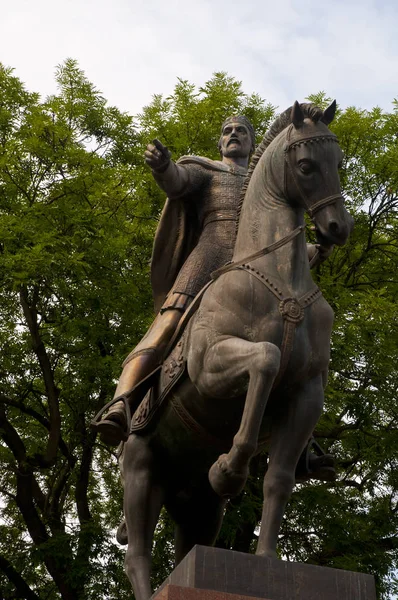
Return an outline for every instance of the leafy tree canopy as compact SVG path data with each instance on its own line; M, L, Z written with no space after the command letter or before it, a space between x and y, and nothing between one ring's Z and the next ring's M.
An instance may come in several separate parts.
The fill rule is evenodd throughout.
M147 143L157 136L175 156L195 154L216 158L221 121L230 114L247 114L261 138L277 109L255 94L245 94L239 81L218 72L201 88L179 79L171 97L158 96L134 118L110 106L73 60L68 60L56 70L57 94L43 100L37 94L28 92L12 70L0 65L0 441L1 475L0 597L42 600L49 598L86 599L105 597L117 600L132 596L123 571L123 552L112 539L122 515L122 494L115 455L97 441L88 427L91 417L112 396L122 360L144 333L153 316L148 270L153 235L164 200L141 156ZM380 598L388 598L395 587L393 573L397 566L398 448L397 292L398 106L396 101L390 113L351 107L339 113L333 125L345 154L342 181L349 208L356 217L356 227L349 245L338 249L314 275L336 314L326 409L316 433L323 446L338 457L339 473L336 483L297 485L281 531L281 554L289 559L372 573L376 576ZM218 545L245 551L253 551L261 510L261 490L266 456L254 460L251 478L246 492L229 504ZM161 582L172 564L172 525L165 514L159 525L154 549L155 583ZM323 92L310 99L324 106L328 100Z

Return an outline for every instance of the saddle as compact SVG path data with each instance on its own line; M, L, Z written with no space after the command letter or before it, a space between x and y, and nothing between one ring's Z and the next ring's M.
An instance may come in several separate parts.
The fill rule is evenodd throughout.
M161 366L155 374L152 387L147 392L133 416L131 421L130 430L130 434L142 434L147 432L149 428L156 423L156 419L170 392L186 371L186 361L184 355L184 337L182 336L168 355Z

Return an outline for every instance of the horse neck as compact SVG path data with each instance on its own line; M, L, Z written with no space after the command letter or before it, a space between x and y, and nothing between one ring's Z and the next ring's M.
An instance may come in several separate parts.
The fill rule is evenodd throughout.
M299 207L292 207L280 191L279 193L275 186L268 186L260 161L253 174L247 190L242 208L233 260L238 261L280 240L298 227L304 225L304 211ZM301 233L292 240L270 254L257 259L252 263L257 269L282 285L285 292L297 295L304 293L313 286L309 267L308 256L304 233Z

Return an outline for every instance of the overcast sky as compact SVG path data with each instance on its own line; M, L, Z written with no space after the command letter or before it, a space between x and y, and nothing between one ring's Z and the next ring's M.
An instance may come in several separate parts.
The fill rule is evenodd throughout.
M369 109L376 105L390 111L393 98L398 98L398 2L394 0L335 0L329 2L308 0L150 0L3 0L0 23L0 62L15 69L15 74L23 80L30 91L38 91L44 96L55 91L54 67L68 57L75 58L88 77L112 104L134 115L150 102L154 93L170 94L179 76L201 86L216 71L224 71L242 82L246 93L256 92L282 110L296 99L302 101L309 94L323 90L343 107L354 105Z

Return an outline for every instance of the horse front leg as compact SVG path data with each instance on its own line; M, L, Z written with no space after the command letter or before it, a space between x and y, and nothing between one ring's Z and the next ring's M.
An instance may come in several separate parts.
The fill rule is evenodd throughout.
M154 532L164 500L164 488L158 483L157 468L154 454L149 445L147 438L132 435L124 446L123 466L124 484L124 512L127 529L128 547L125 558L125 570L133 588L136 600L149 600L152 594L150 582L152 545Z
M260 532L256 554L271 557L277 557L276 550L279 531L287 502L291 495L295 481L295 470L300 456L317 423L322 411L324 398L324 392L322 376L320 375L290 394L285 400L286 411L282 409L273 423L271 433L268 470L265 476L263 485L264 499Z
M240 427L233 439L233 445L229 452L220 456L209 471L209 479L212 487L219 496L232 497L241 492L247 480L250 460L257 450L259 433L268 398L280 366L280 351L278 347L268 342L253 343L239 338L227 338L214 344L206 351L201 368L191 368L190 373L191 378L201 393L214 397L223 397L236 396L243 393L248 387Z

